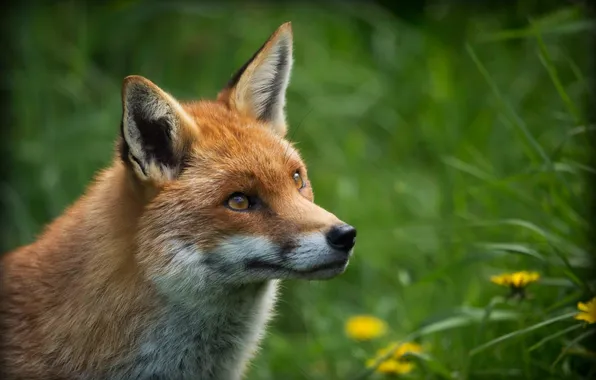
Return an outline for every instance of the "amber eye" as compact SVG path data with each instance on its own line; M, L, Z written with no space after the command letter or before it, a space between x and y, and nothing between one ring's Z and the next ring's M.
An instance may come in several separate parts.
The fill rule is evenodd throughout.
M250 206L250 202L247 196L241 193L234 193L228 198L227 202L227 206L233 210L239 211L243 211L248 209Z
M302 189L305 185L305 183L300 174L297 170L293 175L293 179L296 185L297 189Z

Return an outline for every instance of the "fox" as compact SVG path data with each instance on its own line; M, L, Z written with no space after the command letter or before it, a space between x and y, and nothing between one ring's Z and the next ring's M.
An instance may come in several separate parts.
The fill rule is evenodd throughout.
M42 230L35 241L0 256L0 305L2 378L8 380L157 380L236 380L246 378L275 310L281 280L326 281L345 273L356 244L356 228L314 203L314 194L305 163L294 144L287 139L286 95L293 63L293 34L291 22L283 23L233 76L214 99L180 101L143 76L125 76L121 89L122 115L110 165L99 171L81 196Z

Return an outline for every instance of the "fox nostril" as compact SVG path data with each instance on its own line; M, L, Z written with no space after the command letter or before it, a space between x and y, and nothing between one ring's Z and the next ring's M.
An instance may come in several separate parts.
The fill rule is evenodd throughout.
M330 229L326 236L328 243L334 248L345 251L347 252L353 248L355 244L356 233L356 229L350 225L345 224L334 226Z

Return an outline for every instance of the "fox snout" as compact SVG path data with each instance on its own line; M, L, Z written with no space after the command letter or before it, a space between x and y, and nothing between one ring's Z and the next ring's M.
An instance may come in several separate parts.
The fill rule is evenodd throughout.
M336 219L330 227L321 227L290 233L282 239L250 234L234 234L223 239L216 248L207 252L197 252L191 255L199 259L196 264L204 268L200 271L213 273L214 277L233 283L246 283L277 279L327 280L342 274L347 268L355 246L357 232L355 227Z
M354 227L343 222L338 222L329 227L298 233L288 238L287 243L282 244L269 240L265 244L261 238L251 238L243 242L251 241L254 245L254 249L249 248L250 244L245 246L246 252L244 267L247 277L251 278L323 280L333 278L345 271L354 249L357 231ZM255 239L260 243L255 245Z
M337 250L346 252L350 252L355 245L357 232L355 228L348 224L342 223L344 224L335 225L327 232L326 237L328 244L333 248Z

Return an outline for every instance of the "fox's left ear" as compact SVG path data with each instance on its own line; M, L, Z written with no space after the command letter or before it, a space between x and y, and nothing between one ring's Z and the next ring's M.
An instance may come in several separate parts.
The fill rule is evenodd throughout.
M287 133L285 114L286 91L289 83L293 61L292 52L292 32L291 23L287 22L279 27L249 61L244 64L233 76L225 88L219 95L218 99L227 103L229 107L243 114L256 118L269 124L273 131L283 136Z

